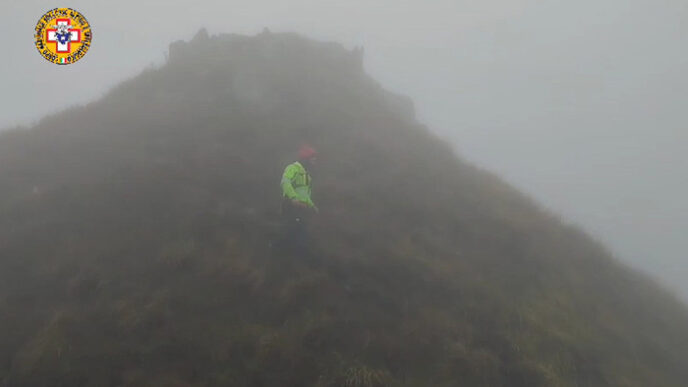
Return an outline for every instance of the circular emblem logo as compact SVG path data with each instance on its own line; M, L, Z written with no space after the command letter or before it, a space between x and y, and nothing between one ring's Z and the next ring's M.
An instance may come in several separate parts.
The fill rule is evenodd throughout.
M77 11L70 8L56 8L45 13L39 20L35 29L35 44L40 54L47 60L53 63L63 65L74 63L83 57L87 52L90 47L92 38L91 28L85 17Z

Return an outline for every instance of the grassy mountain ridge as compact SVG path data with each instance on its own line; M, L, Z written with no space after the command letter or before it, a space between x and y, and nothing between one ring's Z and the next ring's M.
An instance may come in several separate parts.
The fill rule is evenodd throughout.
M688 377L688 313L683 305L642 275L617 263L599 243L548 213L496 177L457 158L451 148L414 120L411 101L386 91L363 71L361 52L288 34L265 33L254 36L198 34L192 41L171 44L168 63L125 82L96 102L48 117L34 127L0 134L0 282L0 379L7 386L141 386L148 385L191 386L222 385L253 386L682 386ZM306 259L286 255L269 244L278 236L279 176L301 142L313 143L322 155L314 172L315 198L322 211L313 224L313 256Z

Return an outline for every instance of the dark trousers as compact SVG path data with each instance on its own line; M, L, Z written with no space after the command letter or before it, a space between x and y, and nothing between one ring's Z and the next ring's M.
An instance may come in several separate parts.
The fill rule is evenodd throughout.
M284 249L293 254L304 255L308 253L309 244L308 237L308 225L311 213L310 209L300 207L293 205L291 201L285 198L282 203L282 211L283 234L282 245Z

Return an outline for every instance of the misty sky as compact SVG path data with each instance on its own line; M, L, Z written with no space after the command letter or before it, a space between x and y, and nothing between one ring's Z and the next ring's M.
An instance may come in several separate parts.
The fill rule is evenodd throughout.
M452 143L468 159L501 175L548 208L583 227L605 243L620 258L656 276L688 299L688 164L688 0L549 0L404 0L188 1L169 0L137 1L72 0L63 4L83 12L93 28L93 43L88 55L75 65L57 66L41 58L33 44L33 28L43 12L61 5L51 1L1 1L3 24L11 39L5 39L1 74L0 127L31 123L48 113L98 98L113 85L151 65L160 64L170 41L190 38L203 26L212 34L224 32L255 34L267 27L276 32L296 31L321 40L337 40L350 48L364 45L366 70L389 89L414 98L420 120Z

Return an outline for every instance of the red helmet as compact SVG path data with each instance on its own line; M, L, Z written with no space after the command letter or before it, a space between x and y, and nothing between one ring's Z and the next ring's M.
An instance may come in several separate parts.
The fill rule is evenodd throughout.
M317 154L316 150L312 147L308 145L302 145L300 149L299 148L298 156L300 160L304 160L309 159L313 157Z

